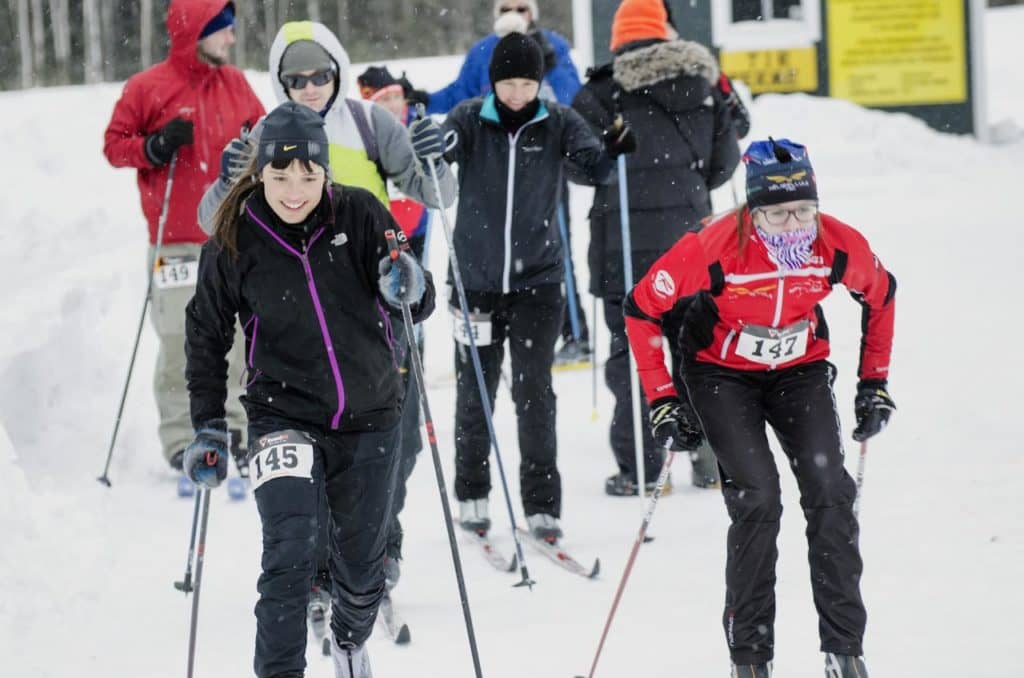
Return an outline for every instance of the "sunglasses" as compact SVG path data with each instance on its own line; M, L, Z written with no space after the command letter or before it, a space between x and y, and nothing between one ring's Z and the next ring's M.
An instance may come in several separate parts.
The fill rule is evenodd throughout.
M281 81L287 89L298 90L304 89L310 81L314 85L319 87L328 84L333 80L334 76L333 70L325 69L314 73L310 75L286 75L281 77Z
M523 14L528 13L531 9L527 6L518 6L514 7L499 7L499 13L502 14L508 13L514 11Z

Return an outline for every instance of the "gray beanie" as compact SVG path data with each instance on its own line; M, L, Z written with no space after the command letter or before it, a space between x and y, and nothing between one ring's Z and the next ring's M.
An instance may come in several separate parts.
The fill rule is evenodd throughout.
M298 40L289 45L285 50L281 59L279 71L279 76L295 75L307 71L320 71L329 69L336 70L335 63L327 51L318 43L312 40Z

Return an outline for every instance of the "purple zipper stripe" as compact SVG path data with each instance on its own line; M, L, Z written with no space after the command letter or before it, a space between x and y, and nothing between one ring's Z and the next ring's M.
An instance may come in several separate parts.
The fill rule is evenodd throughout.
M254 322L253 326L253 330L250 341L250 347L248 359L248 367L254 367L254 355L255 343L257 338L258 328L258 316L253 315L251 322Z
M333 377L335 382L338 405L337 409L331 420L331 428L335 430L339 427L341 415L344 409L345 401L345 393L340 371L318 293L316 289L313 273L306 253L300 253L286 242L256 216L247 204L246 212L249 216L254 221L277 241L284 248L299 259L302 263L305 273L308 287L320 327ZM307 249L315 242L324 231L322 226L310 239Z

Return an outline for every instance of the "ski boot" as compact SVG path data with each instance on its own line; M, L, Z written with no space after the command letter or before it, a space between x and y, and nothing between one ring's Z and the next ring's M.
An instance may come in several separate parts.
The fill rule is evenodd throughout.
M557 518L548 514L539 513L527 516L527 524L530 534L536 539L545 541L551 544L555 544L563 535Z
M485 497L478 499L472 499L459 502L459 523L462 528L467 530L476 532L480 534L485 534L489 529L491 525L488 510L488 499Z
M825 678L868 678L868 673L862 657L826 653L825 664Z
M636 479L625 473L620 472L607 478L605 484L605 493L611 496L626 496L630 497L637 496L638 492L638 485ZM645 495L652 495L657 484L657 480L648 480L645 484ZM671 493L673 489L670 475L662 490L661 497Z
M732 671L729 678L771 678L772 674L772 662L765 663L754 665L747 664L741 665L732 664Z
M388 593L396 586L400 576L400 559L389 556L385 556L383 565L385 577L385 589Z
M331 655L331 641L328 634L331 599L330 595L325 588L314 585L309 594L307 606L307 620L317 642L321 644L323 656Z
M195 493L195 484L183 473L183 460L184 450L179 450L173 454L169 462L172 469L178 473L181 474L177 481L176 492L178 497L185 498L192 498Z
M331 650L335 671L335 678L372 678L372 673L365 645L357 646L347 642L343 644L331 642Z
M563 345L559 348L555 355L554 362L554 367L586 366L592 359L592 350L588 342L584 339L576 340L570 338L564 341Z
M689 453L692 466L691 482L694 487L705 489L720 489L720 481L717 460L711 448L705 440L698 450Z

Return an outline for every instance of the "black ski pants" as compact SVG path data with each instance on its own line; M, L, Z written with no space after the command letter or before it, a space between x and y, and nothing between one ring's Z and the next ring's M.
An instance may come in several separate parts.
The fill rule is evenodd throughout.
M743 372L705 363L688 363L683 376L693 404L720 465L723 497L732 522L727 537L726 596L723 622L732 660L737 664L757 664L773 659L777 544L782 508L779 475L766 435L766 424L773 428L797 480L805 520L813 597L819 619L821 651L847 655L861 655L866 616L859 585L863 565L858 547L859 527L852 510L857 487L843 465L844 457L832 386L836 369L826 360L773 371Z
M386 549L388 558L401 559L404 535L399 516L404 507L407 494L407 482L415 467L418 456L422 449L420 392L412 368L412 363L402 322L395 327L395 336L401 340L405 358L402 369L402 377L405 390L400 428L398 479L393 499L392 518ZM419 353L422 359L423 351L422 331L420 332L417 343Z
M520 457L520 481L523 506L526 516L543 513L559 517L561 505L561 479L556 463L557 452L556 429L556 398L552 385L551 369L564 306L560 284L549 284L505 294L482 292L466 292L471 314L490 314L492 342L479 348L481 367L492 411L501 374L505 340L509 343L511 363L511 390L517 416ZM456 467L455 494L460 501L487 497L491 488L489 455L491 446L489 434L469 346L456 343L455 356L457 389L456 416Z
M255 613L257 621L254 667L257 678L277 676L302 676L306 666L307 602L315 572L320 499L327 497L329 532L329 567L332 596L332 631L335 637L359 645L369 638L384 591L383 561L392 511L392 498L398 472L398 425L384 432L326 432L274 417L249 422L250 458L261 450L260 439L288 431L299 432L313 444L312 478L280 477L264 482L254 493L262 524L263 552Z
M637 476L629 364L629 345L626 333L622 298L604 298L603 303L604 317L609 333L609 354L605 367L605 381L615 400L609 435L609 441L620 472L635 480ZM657 479L664 461L664 452L654 441L648 425L649 411L645 397L640 393L645 476L648 483ZM679 393L685 393L685 389L679 378L681 359L677 341L669 340L669 346L671 355L673 380ZM675 336L678 328L665 326L662 330L671 338Z

